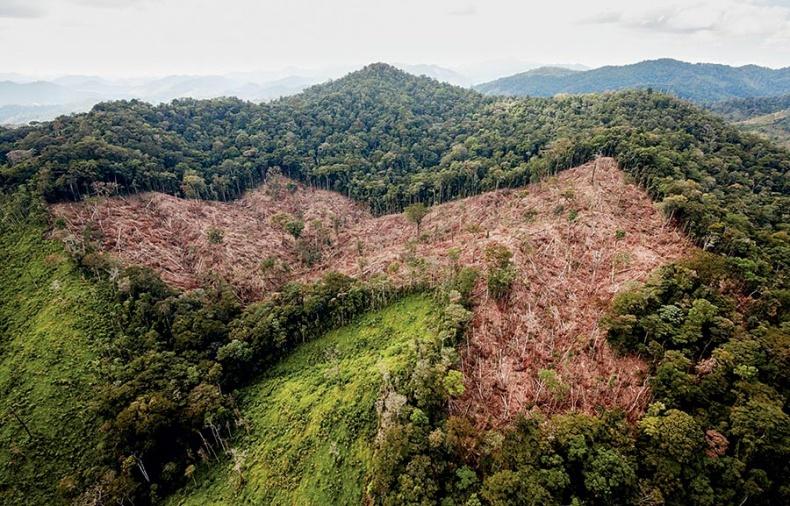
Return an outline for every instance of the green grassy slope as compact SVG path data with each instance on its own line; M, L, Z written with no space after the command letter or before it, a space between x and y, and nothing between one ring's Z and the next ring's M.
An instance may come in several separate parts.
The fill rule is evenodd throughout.
M432 333L431 315L436 308L428 297L414 296L362 317L357 322L303 345L274 368L256 384L242 391L240 401L242 414L250 423L249 433L235 444L243 456L245 485L238 487L239 479L231 461L201 467L196 474L196 483L188 486L170 500L171 505L238 504L360 504L364 490L364 477L372 455L372 442L377 423L375 406L384 371L393 371L403 367L414 340Z
M0 382L0 504L57 504L61 502L57 493L58 482L79 465L83 467L97 459L94 444L98 423L85 407L90 403L94 386L100 379L96 352L99 342L109 335L105 307L91 284L81 278L59 244L43 238L41 230L33 226L14 231L5 230L0 236ZM27 434L25 424L33 437Z

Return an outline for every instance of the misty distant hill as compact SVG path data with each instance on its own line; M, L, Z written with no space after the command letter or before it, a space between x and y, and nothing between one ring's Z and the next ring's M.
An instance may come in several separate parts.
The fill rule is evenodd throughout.
M13 105L51 105L78 102L96 98L95 94L72 89L52 82L40 81L23 83L8 81L0 81L0 106Z
M472 80L467 76L448 68L430 64L398 64L395 66L409 73L418 76L422 75L433 78L439 81L459 86L468 87L473 84Z
M201 99L225 96L258 102L295 94L310 86L326 80L324 76L289 76L262 81L253 81L240 77L212 75L199 76L183 75L175 75L152 79L126 80L113 81L94 76L66 76L50 81L0 81L0 124L22 125L32 121L50 120L62 114L87 111L95 104L103 101L135 98L156 104L187 97Z
M551 96L561 93L573 94L612 91L630 88L648 88L673 94L681 98L699 102L709 102L728 99L778 95L790 93L790 67L776 70L752 65L738 67L716 64L695 64L669 59L659 59L621 66L607 66L586 71L576 72L567 69L541 68L502 78L476 86L477 90L489 95L540 96Z

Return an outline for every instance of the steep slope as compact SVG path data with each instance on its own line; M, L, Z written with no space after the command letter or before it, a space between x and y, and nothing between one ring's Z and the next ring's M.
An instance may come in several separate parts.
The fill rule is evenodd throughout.
M483 251L491 243L503 243L513 252L520 277L510 303L502 310L482 293L464 363L469 388L456 408L477 418L483 423L501 423L532 403L549 412L571 409L592 412L597 405L618 406L636 417L645 403L644 368L637 359L616 357L606 345L597 324L613 295L629 281L642 280L656 267L683 256L692 246L662 219L645 194L624 179L613 160L604 158L524 189L493 192L433 207L422 223L422 236L417 240L415 228L401 214L375 217L334 193L300 187L291 193L278 178L231 204L181 200L161 195L106 199L95 202L56 205L52 210L66 221L73 234L80 236L88 226L104 237L102 247L128 262L139 262L158 270L164 278L184 287L196 287L213 272L225 277L245 295L257 297L291 279L311 280L330 270L364 278L386 275L399 285L427 277L433 284L445 278L454 264L448 252L455 247L459 264L486 270ZM300 242L270 222L272 217L283 212L302 215L308 225L301 240L317 241L322 257L310 266L300 259ZM536 374L547 367L555 370L570 388L570 396L559 402L542 392ZM273 277L272 271L261 271L262 261L274 257L279 265L291 266L290 272ZM207 231L213 227L223 232L222 244L209 244ZM279 198L273 198L273 187L279 187ZM333 218L342 217L332 229Z
M403 368L415 341L430 338L433 332L434 303L427 297L416 296L405 299L382 310L367 314L354 323L304 345L265 375L260 381L240 392L240 410L247 424L247 433L236 444L237 457L198 471L193 482L169 500L170 505L275 504L321 505L326 504L361 504L363 498L366 474L371 461L377 425L376 405L383 379Z
M628 88L648 88L673 94L679 97L699 102L713 101L725 99L784 94L790 92L790 67L776 70L755 66L734 67L712 64L692 64L670 59L659 59L622 66L608 66L581 72L563 72L550 75L541 71L531 71L502 78L476 86L477 90L490 95L516 95L551 96L561 93L588 93L612 91Z
M42 229L32 226L19 230L3 229L0 239L0 323L0 423L0 504L65 504L71 490L79 481L79 470L96 466L98 455L94 444L99 422L90 406L102 377L98 366L98 355L111 333L107 304L94 286L79 275L60 244L42 239Z

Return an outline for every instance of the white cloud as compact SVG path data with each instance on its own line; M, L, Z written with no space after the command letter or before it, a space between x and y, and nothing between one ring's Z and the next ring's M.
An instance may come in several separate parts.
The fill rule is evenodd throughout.
M790 37L790 6L775 1L770 3L745 0L707 0L695 2L664 2L660 7L650 8L642 8L636 3L617 11L611 11L582 20L588 23L597 24L614 24L625 28L646 31L672 33L691 33L708 32L721 36L737 36Z

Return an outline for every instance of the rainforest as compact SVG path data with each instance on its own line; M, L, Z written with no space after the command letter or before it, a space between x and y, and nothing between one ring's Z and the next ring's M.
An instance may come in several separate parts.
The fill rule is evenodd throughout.
M257 104L235 98L181 99L156 105L136 100L105 101L82 113L0 130L0 498L2 504L442 504L773 505L790 503L790 339L788 267L790 260L790 151L701 107L652 89L541 98L489 96L377 63L291 96Z

